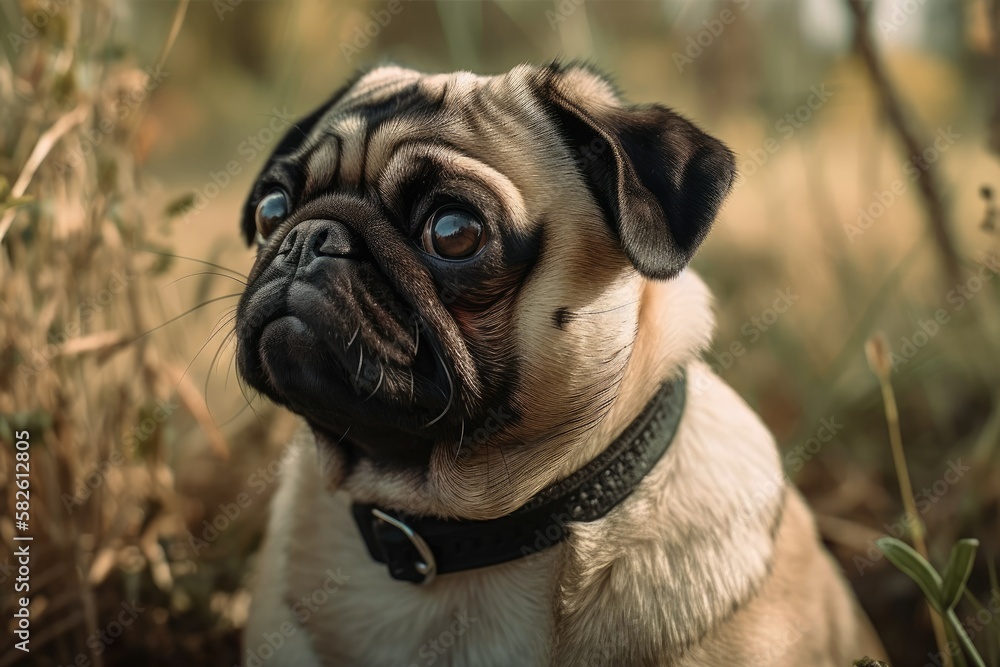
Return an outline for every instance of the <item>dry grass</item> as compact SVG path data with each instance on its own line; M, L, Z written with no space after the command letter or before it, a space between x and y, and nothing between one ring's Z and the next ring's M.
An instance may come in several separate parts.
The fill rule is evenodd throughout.
M178 479L176 459L184 441L199 431L182 455L208 469L228 463L230 446L207 409L202 393L163 338L146 334L167 316L161 304L159 279L168 265L163 256L136 251L149 245L146 235L152 226L138 165L146 106L157 83L155 66L146 70L101 48L114 18L110 4L91 3L86 12L72 3L51 16L45 28L20 45L15 63L0 63L0 156L0 209L6 209L0 225L4 251L0 263L0 441L11 443L14 430L31 432L32 638L31 664L71 664L81 654L93 664L134 664L158 653L161 663L237 661L233 633L247 602L239 590L241 562L200 559L190 530L211 513L200 504L213 496ZM0 453L0 529L5 551L2 562L9 569L13 544L13 450L6 445ZM102 637L128 601L139 613L110 657ZM0 664L11 664L26 656L4 641ZM3 595L4 616L13 609L13 596ZM27 2L26 16L44 8ZM12 574L3 574L4 588L12 587ZM166 58L172 38L169 33L162 52Z

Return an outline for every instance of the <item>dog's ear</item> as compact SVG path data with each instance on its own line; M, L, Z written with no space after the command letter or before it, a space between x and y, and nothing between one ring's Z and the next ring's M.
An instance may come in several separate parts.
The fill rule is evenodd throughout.
M640 273L654 279L671 278L684 268L705 237L737 174L733 154L723 143L700 130L694 124L663 106L632 107L623 105L608 80L582 65L566 68L552 66L543 78L541 96L554 116L587 184L618 238L626 256Z

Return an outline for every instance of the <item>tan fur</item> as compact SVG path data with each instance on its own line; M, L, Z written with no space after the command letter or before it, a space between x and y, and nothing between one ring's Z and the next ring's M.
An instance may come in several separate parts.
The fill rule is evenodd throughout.
M523 393L524 422L498 436L497 441L468 456L458 457L442 448L436 452L426 479L418 488L405 476L386 480L384 471L362 461L344 487L360 501L444 516L485 519L504 515L524 504L531 496L591 458L627 420L602 418L616 404L616 389L632 352L630 339L621 334L637 330L641 279L621 254L594 206L568 151L536 151L541 141L557 132L524 87L536 70L522 66L501 77L478 77L463 73L422 78L421 85L437 95L447 82L449 99L455 108L476 104L472 118L445 116L435 128L406 128L407 147L394 149L403 136L391 123L372 137L366 165L380 192L387 195L418 156L430 155L461 172L464 178L485 183L514 222L529 227L546 220L546 251L518 299L516 325L531 390ZM552 330L551 311L564 306L580 314L571 333ZM577 431L562 433L553 430L558 421L588 422L597 426L582 445ZM650 393L632 396L618 409L635 414L660 380L654 373L646 379ZM398 87L371 90L367 76L357 85L369 102L392 94ZM464 156L434 143L434 136L447 136L449 143L464 148ZM542 383L563 388L561 392L539 392L532 390ZM611 92L603 83L593 90L611 101ZM348 127L358 119L348 115L337 127ZM359 93L353 90L345 104L349 110ZM337 131L342 146L357 144ZM528 151L538 155L530 162L523 159ZM327 474L337 477L337 467L333 464ZM550 185L554 180L561 184L557 194Z
M448 629L457 610L477 619L433 665L488 667L516 664L566 666L595 665L845 665L845 658L885 655L829 557L820 548L810 517L796 491L787 488L771 435L742 400L691 355L706 342L711 325L706 291L700 279L687 271L673 282L645 284L638 350L622 382L619 396L646 396L669 369L687 362L691 389L680 431L670 450L637 491L602 521L574 525L569 542L503 566L443 576L426 588L392 580L366 553L348 511L348 495L324 490L309 432L303 431L274 506L269 539L262 556L261 579L245 638L251 648L287 620L297 631L271 662L282 665L388 666L429 664L420 649ZM327 571L340 569L347 581L301 624L289 608L321 587ZM622 400L609 415L619 423L606 429L613 434L639 411L644 399Z
M478 77L467 73L427 76L396 68L377 69L357 83L330 122L338 142L300 149L312 155L308 187L320 190L336 158L353 183L364 178L387 199L418 157L429 156L480 187L526 231L544 223L544 251L516 299L507 302L524 368L516 397L523 418L497 435L496 441L460 456L444 447L435 448L427 471L388 470L362 458L349 470L329 443L316 444L307 426L300 431L278 495L258 570L259 581L244 643L252 652L282 627L285 642L264 665L391 667L434 664L454 667L583 666L844 665L863 654L883 658L885 653L819 540L802 499L786 482L772 436L749 407L699 360L713 330L710 296L703 282L688 269L669 281L645 280L626 260L596 207L568 151L537 151L536 145L555 131L524 86L535 70L524 66L499 77ZM633 494L600 520L570 525L570 538L557 546L503 565L440 576L427 587L396 581L369 556L348 511L352 500L415 513L484 520L512 512L541 490L591 461L638 415L663 381L684 369L688 376L687 405L674 443ZM372 135L362 175L353 102L379 100L415 82L442 99L448 112L432 127L388 122ZM560 94L599 106L620 104L608 84L583 69L571 69L560 83ZM471 315L457 324L467 340L494 323ZM572 326L554 328L551 317L557 307L574 312ZM302 599L323 599L323 603L302 607ZM434 642L452 637L442 652ZM451 149L433 141L446 135Z

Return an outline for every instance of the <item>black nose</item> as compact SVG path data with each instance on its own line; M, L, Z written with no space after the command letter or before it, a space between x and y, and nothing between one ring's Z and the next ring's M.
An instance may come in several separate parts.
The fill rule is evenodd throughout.
M285 263L295 263L304 268L320 257L358 257L363 247L356 235L345 224L332 220L319 219L305 221L295 226L283 240L278 255L285 255Z

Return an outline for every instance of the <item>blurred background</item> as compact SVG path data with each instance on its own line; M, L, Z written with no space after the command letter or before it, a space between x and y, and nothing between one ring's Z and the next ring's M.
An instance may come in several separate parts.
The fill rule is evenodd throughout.
M293 418L242 389L233 370L232 314L253 254L237 238L238 211L256 173L291 121L317 106L356 69L391 60L431 71L501 72L519 63L582 58L610 72L631 102L665 102L727 142L739 156L742 177L694 264L716 296L718 331L707 361L757 409L780 443L789 477L803 490L818 515L818 527L899 665L943 665L918 586L883 559L873 541L887 534L909 539L879 381L865 362L864 341L881 330L888 349L903 444L932 563L942 569L957 538L981 540L965 598L956 610L987 664L1000 665L1000 594L995 568L1000 539L1000 271L996 188L1000 186L1000 0L619 0L489 1L355 0L0 0L0 617L0 665L235 665L241 660L238 637L247 613L254 562ZM31 654L14 648L15 516L14 432L31 433Z

